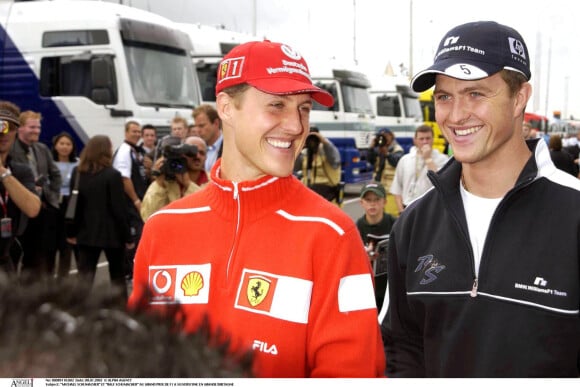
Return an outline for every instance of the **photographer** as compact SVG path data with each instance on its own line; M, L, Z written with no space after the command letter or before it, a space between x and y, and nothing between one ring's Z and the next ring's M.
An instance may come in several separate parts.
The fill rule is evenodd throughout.
M387 192L385 211L394 216L398 216L399 214L397 206L393 196L390 192L390 187L395 175L395 170L399 161L404 154L404 150L396 140L394 134L388 129L382 129L377 135L374 140L371 148L368 153L368 161L375 166L375 181L380 182Z
M162 156L155 161L152 173L155 177L155 181L151 183L146 192L142 204L140 213L143 220L145 221L155 212L171 202L176 200L201 189L201 187L193 181L197 180L200 172L196 166L200 161L200 157L205 157L205 149L201 149L198 153L198 146L186 143L182 144L180 139L175 137L169 137L161 143Z
M316 127L312 127L305 143L303 150L296 160L295 167L295 171L300 171L298 174L305 185L322 196L329 201L334 201L338 203L340 186L341 170L341 161L340 154L336 146L322 135Z

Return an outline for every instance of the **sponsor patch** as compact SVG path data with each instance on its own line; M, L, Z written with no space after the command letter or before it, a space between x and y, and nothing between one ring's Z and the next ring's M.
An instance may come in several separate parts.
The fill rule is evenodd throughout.
M181 265L149 266L149 286L152 292L151 299L151 304L171 304L175 303L188 304L203 304L208 302L210 284L211 264L205 264L201 265Z
M241 276L239 284L235 303L235 307L249 312L268 315L274 318L300 323L307 324L312 288L312 282L302 279L293 277L285 276L254 270L244 269Z
M244 61L245 57L239 57L237 58L232 58L222 61L219 72L219 82L221 82L230 79L240 78L242 75Z

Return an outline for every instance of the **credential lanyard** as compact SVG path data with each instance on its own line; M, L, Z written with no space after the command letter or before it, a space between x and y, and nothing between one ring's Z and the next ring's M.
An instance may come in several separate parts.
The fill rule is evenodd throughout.
M3 216L4 218L8 216L7 211L7 205L9 196L7 190L4 195L4 197L3 199L1 195L0 198L0 205L2 206L3 212Z

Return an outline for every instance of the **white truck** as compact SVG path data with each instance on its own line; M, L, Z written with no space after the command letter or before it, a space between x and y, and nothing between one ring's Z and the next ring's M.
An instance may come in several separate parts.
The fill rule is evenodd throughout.
M111 138L115 147L122 143L124 136L123 126L127 119L153 124L163 133L169 129L171 119L175 116L191 117L191 109L200 103L201 96L195 70L190 56L191 44L187 36L168 19L146 11L108 2L78 0L74 1L0 1L0 99L16 103L21 109L41 112L43 117L41 141L50 144L53 136L62 131L71 132L79 149L95 134L105 134Z
M178 28L189 36L192 46L191 56L197 71L203 103L215 105L215 88L217 80L217 69L222 57L239 44L250 41L257 40L254 36L225 29L211 26L187 23L177 23Z
M366 159L367 151L372 144L376 131L373 111L369 94L370 83L364 73L353 69L335 68L325 64L310 66L310 71L313 82L333 95L335 103L331 108L315 103L310 116L311 125L316 127L337 146L341 154L342 168L342 181L346 183L356 183L372 180L373 166L368 163Z
M371 99L374 113L376 114L375 123L377 131L388 129L394 133L397 141L404 149L406 154L413 145L414 132L417 127L423 123L423 116L419 99L419 94L414 92L408 85L408 81L392 76L384 76L372 79L372 86L370 90Z

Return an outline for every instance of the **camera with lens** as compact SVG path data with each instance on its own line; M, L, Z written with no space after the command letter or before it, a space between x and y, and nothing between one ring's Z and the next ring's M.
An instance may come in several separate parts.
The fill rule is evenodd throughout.
M381 133L379 135L378 133L375 139L375 142L376 146L381 147L387 144L387 141L385 136Z
M164 175L166 180L175 180L177 174L182 174L187 172L187 160L184 156L191 157L196 157L198 150L196 145L180 144L178 145L168 145L163 148L163 156L165 160L161 168L160 172Z
M305 143L305 148L306 148L308 152L313 154L316 153L320 144L320 139L317 135L310 133L307 137Z

